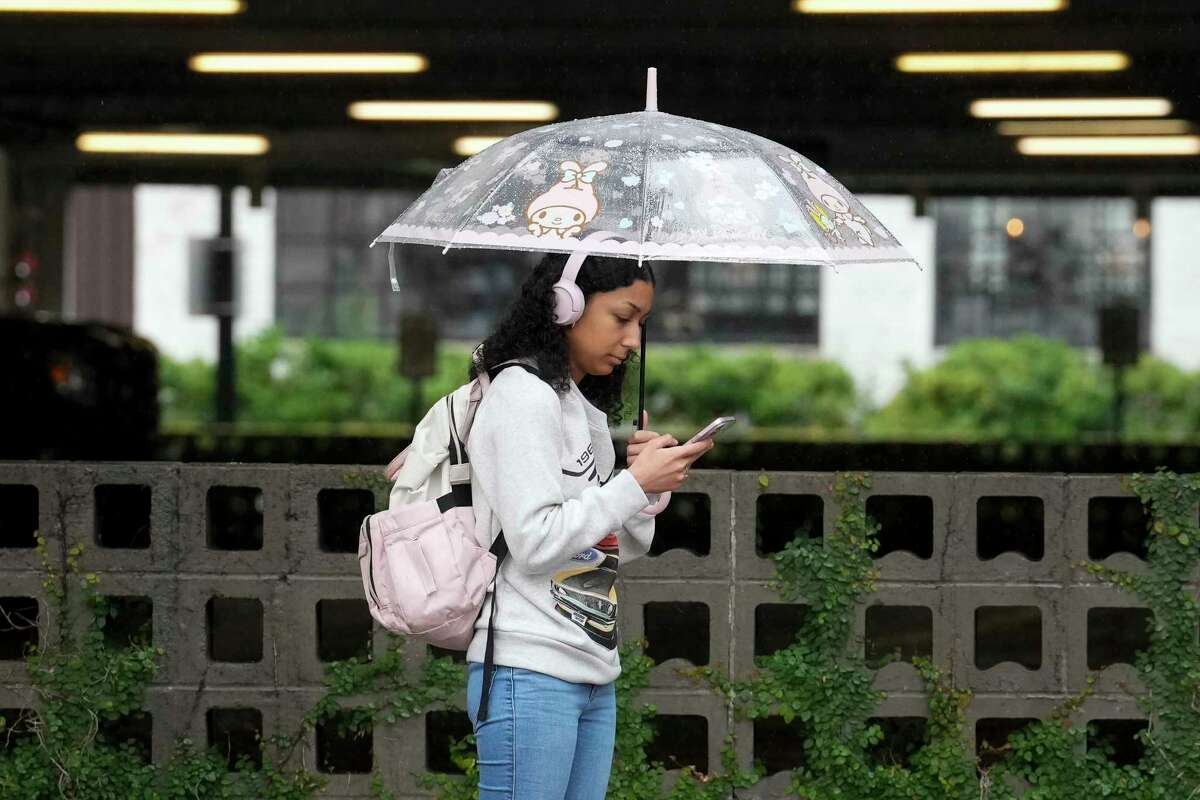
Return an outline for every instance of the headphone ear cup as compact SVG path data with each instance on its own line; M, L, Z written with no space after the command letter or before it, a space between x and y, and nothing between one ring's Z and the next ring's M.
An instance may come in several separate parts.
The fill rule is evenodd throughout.
M566 281L559 281L553 287L555 302L555 322L561 326L572 325L581 318L585 305L585 299L581 290L574 282Z

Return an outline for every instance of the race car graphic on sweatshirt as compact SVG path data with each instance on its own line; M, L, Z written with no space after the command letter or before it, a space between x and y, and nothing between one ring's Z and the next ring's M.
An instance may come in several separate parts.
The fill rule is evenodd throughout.
M608 649L614 649L617 642L617 597L615 585L619 560L618 539L613 532L595 545L573 556L571 566L552 576L550 589L557 611L583 630L594 642Z

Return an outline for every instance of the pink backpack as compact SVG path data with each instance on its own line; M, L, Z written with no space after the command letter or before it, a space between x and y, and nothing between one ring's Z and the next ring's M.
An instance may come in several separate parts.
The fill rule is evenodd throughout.
M477 541L471 494L470 468L466 445L474 416L492 380L506 367L519 366L536 375L538 370L525 363L512 361L500 364L438 401L415 428L412 443L387 466L386 477L395 481L386 510L365 517L360 531L359 558L365 596L371 616L387 629L444 649L467 650L488 589L508 551L502 531L489 548ZM487 719L487 693L494 668L492 630L497 604L493 601L485 651L484 696L480 705L479 720Z

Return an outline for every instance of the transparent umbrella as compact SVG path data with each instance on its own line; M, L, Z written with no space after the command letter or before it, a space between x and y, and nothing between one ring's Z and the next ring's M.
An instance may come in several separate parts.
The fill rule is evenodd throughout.
M372 242L429 244L449 248L477 248L570 253L583 246L589 253L646 260L832 265L916 261L866 207L821 167L791 149L746 131L657 111L656 70L648 71L646 111L556 123L518 133L494 144L450 170L443 170L428 189ZM639 424L644 406L645 336L643 332ZM393 288L399 290L394 264L391 259ZM584 239L602 230L609 236Z

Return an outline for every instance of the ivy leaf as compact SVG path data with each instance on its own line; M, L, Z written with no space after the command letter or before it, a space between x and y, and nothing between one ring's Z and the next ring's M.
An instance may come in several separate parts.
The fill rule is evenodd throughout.
M761 489L767 489L769 486L769 477L765 474L761 474L758 478L758 483Z

